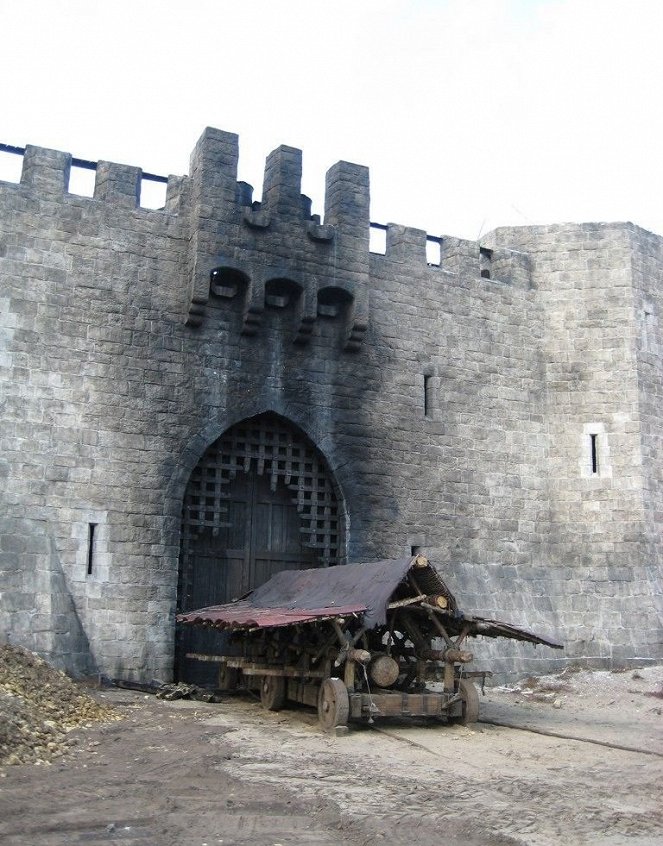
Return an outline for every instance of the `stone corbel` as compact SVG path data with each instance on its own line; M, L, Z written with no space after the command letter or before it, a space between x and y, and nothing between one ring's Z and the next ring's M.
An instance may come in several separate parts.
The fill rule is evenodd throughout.
M320 224L314 221L309 221L307 224L307 235L312 241L319 242L326 242L328 243L334 240L335 234L335 230L333 226L329 225Z
M305 287L302 291L299 299L297 316L298 320L296 334L294 339L294 343L301 345L309 343L311 338L317 317L317 298L316 294Z
M244 208L243 211L243 221L249 228L262 230L266 229L270 226L271 220L269 213L261 209Z
M262 278L259 279L253 278L248 283L241 334L247 336L253 336L257 334L262 324L262 320L264 309L264 282Z

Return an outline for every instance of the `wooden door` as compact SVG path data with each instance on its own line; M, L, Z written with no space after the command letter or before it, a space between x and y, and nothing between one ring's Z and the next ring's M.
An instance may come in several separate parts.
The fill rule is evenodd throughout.
M178 588L178 611L189 611L239 598L281 570L343 564L343 527L337 489L325 459L304 434L275 414L265 413L236 424L209 446L191 475L184 496L182 519L182 542ZM185 652L219 652L227 649L223 634L182 626L176 641L176 679L214 684L214 666L184 659Z
M227 507L227 524L217 530L205 529L195 541L195 565L192 572L187 601L189 611L212 604L222 604L237 599L267 581L273 574L282 570L317 566L316 551L302 546L301 520L288 488L280 485L272 492L268 477L253 474L240 476L230 485Z
M192 563L181 600L181 610L186 611L217 604L223 604L239 598L265 582L275 573L285 569L311 568L319 564L316 550L304 547L302 543L301 520L291 494L283 484L272 491L269 478L255 474L242 474L229 487L225 525L217 529L205 528L190 546L189 553ZM228 637L220 632L183 626L178 641L178 679L203 686L215 686L218 666L184 658L187 652L228 653Z

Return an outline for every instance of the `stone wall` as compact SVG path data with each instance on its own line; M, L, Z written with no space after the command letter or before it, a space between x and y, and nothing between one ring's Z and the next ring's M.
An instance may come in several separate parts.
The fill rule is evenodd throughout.
M545 467L550 507L550 528L543 555L552 577L549 587L555 607L561 609L568 655L591 664L616 663L661 652L661 623L653 597L660 592L660 533L652 545L645 515L645 492L657 474L655 453L660 467L661 406L652 402L661 384L661 360L652 363L649 386L639 384L638 341L632 260L638 260L632 241L637 232L660 244L660 239L628 224L584 224L497 230L496 241L519 245L531 257L532 277L544 318L543 346L545 405L549 452ZM661 265L649 283L661 290ZM643 434L644 413L649 413L648 434ZM643 442L652 462L643 461Z
M420 546L438 564L465 607L562 636L568 657L602 665L661 657L660 634L651 597L661 573L660 325L639 314L661 314L661 240L630 226L535 227L495 232L482 244L444 237L438 267L427 264L425 232L389 224L386 255L369 254L369 190L367 169L341 161L328 172L323 223L300 192L301 153L282 146L267 159L262 203L253 203L251 187L237 181L237 136L206 129L192 156L190 177L170 177L164 210L138 208L140 169L100 162L93 199L67 194L69 155L28 147L20 185L0 183L0 374L3 396L0 468L3 478L0 553L3 580L0 624L7 637L37 649L73 670L129 678L171 677L181 509L186 482L205 448L236 422L269 409L300 427L324 454L344 496L349 561L401 556ZM499 643L481 650L500 673L556 667L560 653ZM591 471L590 436L594 435L600 469Z
M661 316L663 312L663 243L659 237L636 227L630 227L629 234L632 250L634 343L637 361L638 396L640 415L641 452L635 459L641 462L643 482L644 533L643 544L645 568L652 598L657 610L659 622L663 617L663 592L661 584L663 569L663 428L661 421L663 414L663 338ZM646 633L646 645L653 652L660 650L661 632L652 626Z

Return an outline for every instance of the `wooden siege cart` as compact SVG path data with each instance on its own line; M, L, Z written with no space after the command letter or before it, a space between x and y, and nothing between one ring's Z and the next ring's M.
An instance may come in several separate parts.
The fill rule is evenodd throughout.
M179 624L210 627L226 632L222 654L188 653L187 658L219 663L219 689L232 690L241 687L259 689L262 705L271 710L281 709L288 699L317 707L320 723L325 730L346 725L348 721L388 716L430 716L468 723L478 720L479 700L473 679L491 676L491 672L467 670L474 657L465 647L469 636L504 637L561 649L561 645L514 625L462 613L449 589L426 557L420 555L410 558L305 570L282 571L240 600L179 615Z

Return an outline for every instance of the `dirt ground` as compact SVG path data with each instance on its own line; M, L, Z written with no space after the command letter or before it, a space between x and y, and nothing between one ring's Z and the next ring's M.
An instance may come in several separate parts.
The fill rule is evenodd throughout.
M125 719L76 731L77 746L52 764L7 766L0 773L0 841L7 846L60 846L72 844L116 844L123 846L234 846L290 846L294 844L427 844L499 846L509 844L607 844L663 844L663 697L663 666L616 673L569 673L530 681L514 690L488 688L481 700L481 722L472 727L405 721L353 726L345 737L320 733L314 712L302 706L272 714L248 696L226 697L221 703L159 700L150 695L117 689L96 692L94 697L118 710Z

